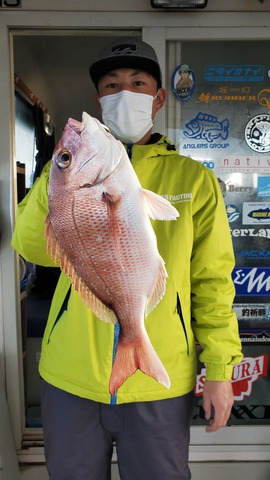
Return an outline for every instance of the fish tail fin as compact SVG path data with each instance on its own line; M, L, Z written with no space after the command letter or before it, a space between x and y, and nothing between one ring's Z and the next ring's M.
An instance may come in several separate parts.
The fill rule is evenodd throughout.
M151 377L169 389L170 387L170 379L162 363L148 338L145 336L135 340L125 343L119 339L117 350L112 370L109 385L109 389L112 396L116 393L119 388L125 381L129 377L139 369L145 374Z

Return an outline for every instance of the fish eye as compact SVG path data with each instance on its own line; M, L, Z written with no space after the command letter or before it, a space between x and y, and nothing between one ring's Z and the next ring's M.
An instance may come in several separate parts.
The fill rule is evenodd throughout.
M64 169L69 167L71 163L72 156L70 152L68 150L64 150L60 152L57 157L56 162L59 168L60 168Z

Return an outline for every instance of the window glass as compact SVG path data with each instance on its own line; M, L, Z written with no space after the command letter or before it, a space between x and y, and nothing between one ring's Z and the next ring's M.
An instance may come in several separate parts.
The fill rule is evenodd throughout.
M236 291L233 308L238 319L244 355L242 363L234 368L233 383L235 403L230 420L231 424L243 425L270 424L270 380L269 376L270 320L270 79L268 54L270 43L266 41L171 41L167 47L167 84L168 88L167 119L167 133L181 154L190 157L202 163L216 174L222 191L231 232L236 262L232 275ZM195 425L204 424L201 393L205 373L204 366L199 363L193 421Z
M35 166L36 145L35 142L35 130L32 109L32 107L23 97L16 93L15 98L15 142L16 162L18 162L25 165L25 188L30 188L33 182L33 177Z

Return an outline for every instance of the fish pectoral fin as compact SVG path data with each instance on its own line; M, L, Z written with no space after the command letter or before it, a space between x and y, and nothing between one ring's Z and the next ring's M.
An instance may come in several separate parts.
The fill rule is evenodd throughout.
M144 199L146 203L149 216L153 219L160 220L175 220L180 215L176 208L172 206L168 200L152 191L146 189L142 189Z
M119 388L125 381L129 377L139 369L145 374L151 377L169 389L170 387L170 379L162 363L152 345L148 337L145 334L143 337L132 342L124 343L120 338L118 345L116 354L110 378L109 389L112 396L116 393Z
M111 237L119 263L124 271L125 270L123 264L121 257L120 246L121 229L120 220L118 213L118 209L122 199L122 193L118 191L114 193L113 192L103 191L103 197L106 203L107 207L108 220L109 224L109 229Z
M116 207L117 209L117 204L121 201L123 196L121 191L118 190L117 192L113 192L105 191L103 192L103 196L107 204L108 205L115 208Z

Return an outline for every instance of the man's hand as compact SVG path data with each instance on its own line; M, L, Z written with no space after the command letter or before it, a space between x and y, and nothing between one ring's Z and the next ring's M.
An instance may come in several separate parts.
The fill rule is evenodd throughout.
M205 413L205 417L209 422L206 428L206 432L214 432L226 425L229 418L234 401L232 386L229 381L224 382L220 381L206 381L204 386L203 397L203 406Z

